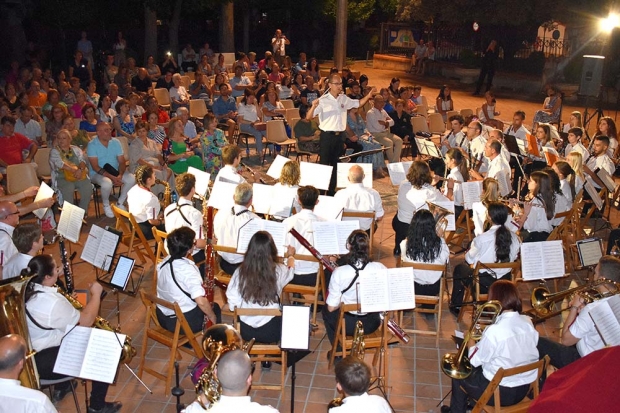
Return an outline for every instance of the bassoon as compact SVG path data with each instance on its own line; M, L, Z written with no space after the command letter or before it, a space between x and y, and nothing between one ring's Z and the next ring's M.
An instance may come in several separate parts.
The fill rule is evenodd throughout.
M203 280L203 286L205 290L205 296L211 305L214 299L215 279L214 269L215 267L215 256L212 243L213 237L213 229L214 207L210 206L207 206L207 201L203 198L203 217L206 217L206 228L205 233L206 237L205 256L205 272ZM205 325L203 330L213 325L212 321L208 319L205 314Z
M336 265L324 256L317 250L296 230L293 227L290 231L291 235L305 248L316 258L324 265L324 267L332 272L336 269Z

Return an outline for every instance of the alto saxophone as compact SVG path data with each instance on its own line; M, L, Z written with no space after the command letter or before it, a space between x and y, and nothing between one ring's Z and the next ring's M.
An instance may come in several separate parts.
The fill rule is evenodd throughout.
M352 342L351 352L351 356L356 358L363 362L365 353L364 328L362 323L359 319L356 323L355 328L354 334ZM342 406L343 402L343 399L339 397L333 399L328 405L328 410L334 407Z
M155 183L161 185L165 186L164 192L162 206L162 210L166 208L171 202L171 189L169 183L165 181L158 179L156 179Z

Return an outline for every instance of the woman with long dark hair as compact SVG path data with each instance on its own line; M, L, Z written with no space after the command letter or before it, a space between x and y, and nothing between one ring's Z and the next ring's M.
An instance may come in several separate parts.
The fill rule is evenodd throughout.
M605 116L600 118L595 136L607 136L610 142L608 147L607 154L609 157L613 159L617 156L618 140L616 124L612 118L608 116Z
M471 341L463 344L469 347L468 353L471 364L474 368L472 374L463 380L452 379L452 393L450 407L442 406L441 412L448 411L454 413L466 413L467 396L479 399L492 379L500 368L507 369L536 362L539 358L539 352L537 346L539 335L534 327L530 318L521 314L522 304L516 285L512 282L507 280L499 280L490 287L488 300L498 300L502 307L502 311L493 324L485 329L479 342ZM504 378L501 382L499 388L500 397L502 406L510 406L518 403L524 398L530 389L530 385L537 377L537 370L531 370L517 375Z
M576 195L577 195L575 185L576 176L574 171L568 162L564 161L558 161L553 164L552 168L557 174L560 180L560 184L561 190L563 194L571 204L574 200Z
M236 308L250 308L279 309L281 302L282 289L294 278L294 248L289 247L285 259L286 265L277 263L278 257L277 249L270 234L264 231L258 231L250 239L245 257L241 264L235 271L232 277L226 293L231 312ZM272 343L280 341L281 329L281 317L240 316L241 335L245 341L253 339L260 343Z
M25 296L28 328L33 348L36 352L35 359L40 378L48 380L57 380L67 377L53 372L61 342L66 333L67 328L76 326L91 327L97 317L101 300L102 286L95 281L89 286L90 296L88 302L81 311L77 310L63 295L58 292L57 282L62 270L51 255L43 254L32 258L26 269L22 270L22 276L32 276L27 288ZM105 383L93 381L89 407L87 411L97 413L101 412L110 413L118 411L123 405L119 402L104 402L109 385ZM55 384L52 398L54 402L58 402L71 391L71 381Z
M410 224L406 239L401 242L400 246L403 253L401 257L403 262L408 262L430 264L445 264L449 259L450 252L444 239L439 237L435 229L436 225L435 219L433 215L430 211L423 209L419 209L414 215ZM421 295L437 296L439 294L442 271L414 270L415 290L416 294ZM431 305L426 305L430 308L434 307Z
M521 236L524 242L530 242L545 241L552 230L551 220L553 220L555 204L555 193L553 190L550 177L547 173L541 171L537 171L531 174L528 184L529 195L525 198L530 200L524 204L523 214L518 219L518 223L523 229Z
M355 230L349 235L347 242L348 254L340 259L341 265L332 273L329 284L327 300L322 312L327 335L331 343L333 343L339 315L339 308L341 304L351 304L358 303L357 292L354 284L358 277L361 270L381 270L386 268L382 263L372 262L369 251L370 241L368 234L362 230ZM382 322L378 313L366 313L353 312L345 314L344 319L347 335L353 335L357 320L362 321L365 334L369 334L377 330Z
M549 176L552 189L555 197L554 208L554 216L559 213L565 212L571 209L571 203L564 195L561 188L561 184L560 179L558 175L554 169L550 167L546 167L543 171ZM553 228L559 225L563 222L564 218L555 218L551 221Z
M489 230L475 237L468 252L465 256L465 262L456 266L453 273L454 279L453 290L451 300L450 311L457 316L463 302L464 290L472 285L474 269L477 263L503 263L514 262L517 257L520 246L519 238L505 226L508 216L508 209L504 204L497 202L490 202L487 208L492 225ZM498 279L510 279L510 270L504 269L487 270L482 269L479 274L480 293L486 294L490 286Z

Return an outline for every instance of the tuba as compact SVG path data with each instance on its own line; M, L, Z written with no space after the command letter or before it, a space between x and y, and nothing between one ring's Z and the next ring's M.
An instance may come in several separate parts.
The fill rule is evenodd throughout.
M468 348L467 344L470 339L479 340L483 332L482 325L486 324L489 325L495 322L502 310L502 306L500 302L495 300L491 300L479 306L473 320L470 328L465 335L463 342L457 353L448 353L443 356L442 361L442 369L445 374L454 379L464 379L470 375L473 370L468 357L465 353Z
M2 307L0 311L0 336L4 336L10 334L17 334L23 337L27 344L27 353L22 372L20 373L19 380L23 386L35 389L39 389L40 385L38 372L33 356L35 353L32 348L25 315L25 293L28 283L32 277L16 277L11 279L0 281L0 303Z
M164 192L162 204L162 210L166 208L171 202L171 190L170 185L168 182L158 179L156 179L155 183L164 186Z
M355 328L350 355L358 359L363 362L365 353L364 330L362 322L358 320L356 323ZM343 398L338 397L330 401L328 405L328 411L332 408L340 406L343 404Z
M440 238L444 237L446 229L448 225L448 220L447 216L454 213L445 208L431 202L426 201L429 211L432 213L436 223L436 227L435 227L437 234Z

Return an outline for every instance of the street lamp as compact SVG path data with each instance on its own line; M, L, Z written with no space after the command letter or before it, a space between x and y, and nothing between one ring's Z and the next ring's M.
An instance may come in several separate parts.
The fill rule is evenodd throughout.
M599 26L600 30L607 33L612 33L613 29L620 26L620 16L614 12L610 12L608 16L599 20Z

